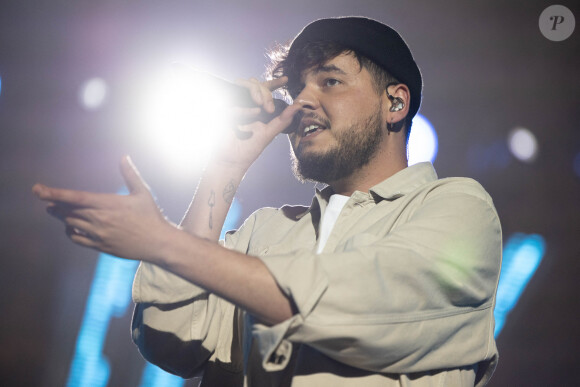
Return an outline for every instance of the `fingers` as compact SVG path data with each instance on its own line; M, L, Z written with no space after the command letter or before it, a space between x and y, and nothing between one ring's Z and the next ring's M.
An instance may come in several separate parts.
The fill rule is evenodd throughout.
M275 110L275 106L273 101L273 97L271 91L262 84L256 79L251 79L252 85L253 85L251 89L252 95L257 94L260 101L261 101L260 106L268 113L273 113Z
M248 80L238 80L237 83L242 86L246 87L249 91L251 96L254 103L263 109L268 113L273 113L275 109L275 106L273 101L273 97L270 89L266 87L266 83L262 83L255 78L252 78Z
M271 92L285 85L288 81L287 76L274 79L265 82L261 82L254 78L247 80L237 80L236 83L248 89L253 102L263 110L258 111L253 108L244 108L246 109L237 108L232 111L234 117L242 120L243 123L253 122L253 119L256 118L260 121L266 123L270 121L276 112L276 104Z
M148 192L149 188L145 181L144 181L130 157L127 155L122 158L120 166L121 172L128 189L130 193L135 193Z
M93 231L93 228L91 224L81 219L72 218L65 222L65 230L68 236L72 234L80 235L93 240L100 240Z
M66 203L70 205L82 207L91 207L96 201L98 194L88 192L55 188L46 186L42 184L35 184L32 189L32 191L39 199L50 202Z
M251 122L255 121L261 112L261 108L257 107L251 108L233 107L231 110L231 118L237 121L247 122Z
M61 204L51 203L46 208L47 213L61 221L66 222L66 219L73 216L77 217L80 215L75 213L75 208L65 204Z
M88 230L92 230L92 225L83 219L71 216L71 213L64 210L63 206L55 206L53 207L61 207L55 210L50 210L51 206L46 210L52 215L62 220L65 226L65 233L73 242L86 247L97 248L100 241L99 237Z
M294 119L297 113L301 111L302 107L302 103L296 102L292 105L288 105L284 102L283 105L286 106L280 114L267 116L263 115L257 119L266 125L256 126L253 117L251 120L252 122L248 123L242 120L238 126L234 130L238 138L243 139L248 139L252 137L252 133L261 128L265 128L271 138L275 137L277 134L282 133L288 134L294 132L297 125Z
M99 247L99 242L97 239L81 229L81 228L70 225L67 225L65 229L66 235L75 243L85 247L93 248L98 249Z
M293 122L293 120L297 113L301 111L303 106L299 103L294 103L286 108L276 119L279 120L280 125L281 125L285 128L289 127Z
M91 240L91 243L99 241L100 239L93 231L94 227L90 215L89 210L76 209L63 205L54 205L47 207L47 212L64 223L67 236L77 242L81 241L75 236L80 236L87 240ZM81 243L86 246L86 243Z
M295 104L287 106L281 114L275 117L268 123L268 127L275 133L277 134L282 132L286 133L290 133L294 131L292 127L294 124L293 120L296 114L302 109L302 105L299 103L293 103Z
M273 91L283 86L288 82L288 78L287 76L283 76L283 77L271 79L263 83L265 87L269 89L271 91Z
M64 203L72 206L81 207L94 207L99 205L109 195L75 190L63 189L51 187L41 184L35 184L32 189L33 194L37 196L41 200L54 203ZM149 192L149 188L128 156L125 156L121 162L121 171L128 188L131 193Z

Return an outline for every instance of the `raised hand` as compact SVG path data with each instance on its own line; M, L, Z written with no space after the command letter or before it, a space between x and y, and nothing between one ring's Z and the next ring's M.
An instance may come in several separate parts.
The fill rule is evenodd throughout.
M289 105L282 113L266 123L259 121L260 115L264 113L273 113L275 109L272 92L286 84L287 78L283 77L262 83L255 79L237 81L238 84L249 89L252 98L257 107L249 108L235 107L230 113L234 123L230 131L226 132L217 145L212 158L212 162L222 163L246 171L277 134L287 129L292 123L294 115L302 108L299 104Z
M47 212L65 223L67 234L72 241L82 246L88 247L117 256L130 259L142 259L154 262L158 260L170 233L179 230L165 218L153 198L148 187L129 158L124 156L121 163L121 171L130 193L126 195L105 194L54 188L39 184L33 186L33 193L40 199L48 203Z

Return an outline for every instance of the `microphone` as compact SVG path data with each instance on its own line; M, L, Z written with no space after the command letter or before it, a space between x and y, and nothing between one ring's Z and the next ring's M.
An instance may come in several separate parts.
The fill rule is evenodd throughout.
M179 62L172 63L173 70L180 72L185 72L192 77L193 81L197 83L201 83L206 87L219 90L223 97L226 105L233 107L239 107L246 108L257 107L252 98L250 91L244 87L207 72L201 71ZM269 113L263 110L257 118L253 118L241 123L248 123L257 120L264 123L268 123L274 118L281 114L284 109L289 105L281 99L273 98L275 109L273 113ZM291 125L282 132L288 134L294 132L296 125Z

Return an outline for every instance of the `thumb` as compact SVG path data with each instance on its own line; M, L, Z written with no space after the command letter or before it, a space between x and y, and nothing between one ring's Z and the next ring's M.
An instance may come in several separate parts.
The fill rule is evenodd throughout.
M146 182L144 181L136 167L129 156L127 155L122 158L120 167L122 175L130 193L148 192L149 188Z

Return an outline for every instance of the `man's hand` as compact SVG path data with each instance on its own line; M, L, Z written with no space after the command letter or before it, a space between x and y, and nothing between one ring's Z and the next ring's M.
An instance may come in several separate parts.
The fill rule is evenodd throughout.
M40 199L48 203L47 212L65 223L67 235L77 244L117 256L130 259L143 259L152 262L158 261L163 250L163 244L167 239L168 234L178 230L162 214L155 202L146 183L142 179L129 157L124 157L121 163L121 171L130 193L129 195L104 194L53 188L38 184L33 187L33 193Z
M287 296L282 292L266 267L259 259L230 250L179 229L164 218L150 193L149 189L127 156L121 162L121 171L131 194L125 195L103 194L54 188L38 184L33 187L34 194L48 203L48 212L63 222L70 238L77 244L127 259L140 259L160 266L246 309L260 320L273 325L293 316L292 306Z
M299 104L289 106L279 115L266 124L260 120L262 114L275 112L272 91L281 87L288 81L286 77L281 78L262 83L255 79L238 81L239 85L248 89L256 107L248 108L236 107L229 110L228 115L233 119L231 129L224 131L213 151L212 157L205 170L193 200L186 215L181 223L181 229L193 235L211 241L217 241L224 222L232 201L240 183L251 165L274 138L278 134L293 124L293 116L302 108Z
M230 166L245 172L273 139L291 125L295 114L302 108L300 104L289 105L282 113L265 124L258 119L262 113L273 113L275 109L272 92L288 83L286 76L266 82L260 82L256 79L236 81L239 85L248 88L253 100L257 107L249 108L235 107L231 113L234 123L232 129L226 133L217 145L211 161ZM243 122L248 124L238 124Z

